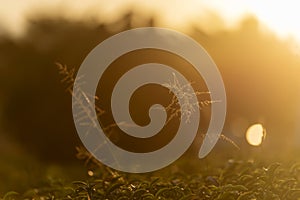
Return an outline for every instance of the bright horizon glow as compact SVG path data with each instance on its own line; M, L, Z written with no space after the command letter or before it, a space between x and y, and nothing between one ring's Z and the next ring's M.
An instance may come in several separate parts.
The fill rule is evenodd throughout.
M249 144L255 146L260 146L263 141L264 135L265 137L264 130L264 129L262 125L260 124L254 124L247 129L246 134L246 139Z
M300 14L298 9L300 4L295 1L290 0L280 1L272 1L272 2L264 0L241 1L235 0L220 1L216 0L212 0L207 4L211 4L209 6L214 9L221 13L229 20L235 20L240 17L244 15L254 15L263 23L273 30L278 34L282 36L294 35L295 36L300 37L300 25L296 23L296 20L300 18Z
M114 21L127 11L132 9L138 13L141 13L147 16L155 15L158 20L159 25L177 28L187 28L190 20L194 24L201 24L205 26L212 26L214 25L205 23L205 17L214 12L222 18L225 22L225 27L218 28L229 28L236 25L245 15L254 15L264 26L273 31L279 36L286 39L292 37L300 42L300 25L296 23L300 16L300 12L298 12L298 5L297 1L288 0L282 1L264 1L254 0L250 1L228 0L221 1L217 0L188 0L183 3L179 0L155 0L151 1L127 0L113 0L109 1L101 0L91 0L83 2L80 0L67 0L63 1L57 0L42 0L38 1L34 0L26 0L22 1L12 0L3 3L0 9L0 25L6 29L11 33L15 35L21 35L26 26L26 20L25 16L30 16L37 12L50 15L58 15L74 19L83 19L92 17L97 18L101 21L105 22Z

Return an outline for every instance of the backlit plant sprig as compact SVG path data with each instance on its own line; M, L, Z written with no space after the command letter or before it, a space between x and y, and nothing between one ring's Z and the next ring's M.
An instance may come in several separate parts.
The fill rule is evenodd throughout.
M81 89L79 84L75 91L73 87L75 80L75 69L68 69L68 67L59 63L56 63L59 72L63 77L61 81L67 85L67 92L71 94L75 99L75 107L82 109L79 113L80 116L75 116L82 126L87 126L93 128L98 128L97 123L100 123L103 130L107 134L108 138L112 132L114 127L121 126L125 129L137 125L128 124L127 122L123 122L115 123L104 126L101 123L98 119L101 115L105 114L105 110L96 105L93 105L90 100L91 98L95 98L95 102L99 101L99 97L84 93ZM198 102L199 101L194 102L193 97L194 95L197 96L208 94L211 92L201 92L197 91L195 92L189 90L191 83L184 85L180 84L175 74L173 74L173 79L163 85L171 91L176 91L169 105L165 108L168 113L170 113L170 117L167 119L166 124L170 122L173 118L177 117L181 113L185 119L185 123L189 123L191 115L198 109L201 109L214 103L220 102L217 100L205 100ZM91 153L83 149L84 148L77 147L77 158L86 160L86 164L93 163L97 166L103 166L98 160L93 157ZM238 145L230 139L223 134L222 133L219 139L221 139L230 143L235 147L239 149ZM97 118L92 117L92 109L96 109ZM183 104L182 109L178 108L179 105L178 98L182 100ZM100 144L94 151L98 150L102 145ZM205 133L200 136L205 136ZM89 134L88 132L85 134Z
M194 96L198 96L208 94L210 94L210 92L201 92L197 91L195 92L190 90L191 83L185 84L180 84L178 79L175 74L174 72L173 75L173 80L168 82L162 85L169 89L169 92L173 91L175 93L170 103L166 108L166 111L171 113L171 114L167 122L167 123L175 117L181 112L181 113L185 118L185 122L188 123L190 122L190 118L194 112L198 109L202 109L204 107L208 106L213 103L220 102L216 100L205 100L198 102L197 100L196 103L193 99ZM182 100L183 104L181 109L178 109L179 103L176 99L178 99L177 98Z
M217 103L221 101L219 100L208 100L196 101L196 103L193 99L193 96L198 96L210 94L210 92L190 91L190 87L193 83L184 84L180 84L180 83L174 72L173 74L173 79L169 81L170 82L162 85L166 87L167 89L168 87L170 94L173 90L174 94L171 101L167 107L165 108L168 113L170 113L170 117L167 119L166 124L170 122L172 119L176 117L181 113L185 119L185 123L189 123L190 122L190 118L194 112L198 109L202 109L214 103ZM232 144L235 148L240 149L238 145L233 141L229 138L227 137L223 134L221 134L219 138L219 139L223 140ZM176 99L181 99L183 103L184 102L181 108L180 107L179 101ZM203 139L207 135L205 134L200 134ZM213 140L212 136L209 135L208 138L212 140ZM213 136L216 137L218 136Z

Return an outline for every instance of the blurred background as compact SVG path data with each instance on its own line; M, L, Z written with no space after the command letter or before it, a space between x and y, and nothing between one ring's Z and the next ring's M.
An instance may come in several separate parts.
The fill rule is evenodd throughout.
M257 151L268 156L281 155L288 157L290 151L297 152L300 146L300 67L300 27L296 22L300 16L294 1L277 1L270 4L265 1L253 1L246 3L233 0L221 1L189 0L184 2L178 0L152 1L122 0L103 1L82 1L76 0L68 1L37 1L33 0L19 1L0 1L0 159L0 189L9 183L11 188L25 186L30 182L32 171L41 170L36 166L41 163L51 167L50 171L61 165L81 168L82 163L77 160L75 147L81 145L74 126L71 109L71 98L54 63L59 62L77 70L88 53L99 43L112 35L122 31L138 27L154 26L170 28L186 33L201 44L211 56L217 65L223 77L227 95L228 110L223 134L239 147L239 151L229 142L219 141L213 153L224 152L230 156L241 154L246 155L250 152ZM246 137L247 129L254 124L260 124ZM204 131L210 113L204 110ZM69 169L60 173L76 174ZM196 155L199 145L192 151Z

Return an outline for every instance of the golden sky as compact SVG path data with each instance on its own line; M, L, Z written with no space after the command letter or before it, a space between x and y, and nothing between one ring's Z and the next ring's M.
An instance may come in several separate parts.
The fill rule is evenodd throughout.
M30 16L36 13L41 13L51 15L61 15L68 18L77 19L83 19L91 17L97 18L101 21L111 21L116 19L125 12L131 9L144 14L156 16L162 26L182 28L186 28L188 25L187 21L191 21L195 24L199 23L203 25L205 16L214 12L221 16L225 23L225 27L230 28L239 22L243 16L250 15L255 15L264 26L273 31L279 36L285 38L289 38L293 37L300 41L300 26L297 22L300 18L300 13L298 10L300 4L296 1L288 0L283 1L255 0L248 1L234 0L166 0L153 0L149 1L143 0L90 0L86 1L78 0L21 0L12 0L10 1L0 0L1 4L0 9L0 28L3 27L3 30L7 30L16 35L21 34L26 24L26 18L23 16Z

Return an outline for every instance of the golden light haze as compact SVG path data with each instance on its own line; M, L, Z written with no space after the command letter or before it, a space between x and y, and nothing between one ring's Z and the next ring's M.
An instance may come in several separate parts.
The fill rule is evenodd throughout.
M285 38L295 38L300 41L300 25L296 22L300 17L298 2L290 0L282 1L263 1L255 0L249 1L227 0L222 1L216 0L188 0L184 1L180 0L154 0L150 1L130 0L90 0L86 1L76 0L67 0L63 1L57 0L26 0L22 1L13 0L9 1L2 1L0 9L0 28L0 33L7 30L14 35L21 35L26 25L26 18L36 14L51 15L56 15L77 20L88 19L92 18L104 22L110 22L117 19L130 10L146 16L154 16L158 25L171 28L184 29L188 28L190 24L199 25L207 30L211 30L228 28L232 28L246 16L251 15L255 16L261 23L266 28L274 31L279 36ZM207 18L214 19L212 24ZM137 24L140 19L136 19Z
M1 86L0 117L5 116L2 123L7 127L9 135L19 136L22 146L26 136L29 151L36 152L43 158L45 154L56 157L49 148L38 141L45 139L41 132L50 137L46 145L56 145L56 138L61 137L70 144L69 140L74 139L74 124L70 114L70 100L64 99L66 95L59 80L54 62L59 62L77 70L85 57L94 47L106 38L121 31L131 28L152 25L173 28L189 35L205 48L219 68L226 89L227 103L226 123L223 134L234 141L242 149L246 147L252 148L245 138L246 128L255 123L261 123L268 132L268 136L263 142L264 149L281 149L287 146L300 148L300 128L299 124L300 114L299 104L300 100L300 50L295 54L289 50L288 43L297 46L295 40L299 38L297 21L300 17L296 11L297 5L288 1L277 1L271 5L263 1L252 0L251 2L230 0L224 1L186 0L154 0L150 1L138 0L92 0L83 2L78 0L39 0L27 0L19 1L14 0L0 3L0 34L6 31L7 35L0 35L1 52L0 59L2 87ZM196 91L208 91L199 74L187 75L189 81L195 84ZM205 133L209 121L210 109L202 109L199 133ZM170 61L170 66L181 63L176 59L156 53L153 57ZM192 73L191 68L180 64L182 71ZM144 56L138 57L146 61L150 58L149 53L144 51ZM127 64L136 59L133 55L122 63ZM61 144L58 151L65 152L68 148ZM68 155L73 156L73 145ZM256 138L261 140L261 131ZM22 36L16 39L11 36ZM52 126L57 123L62 126Z

